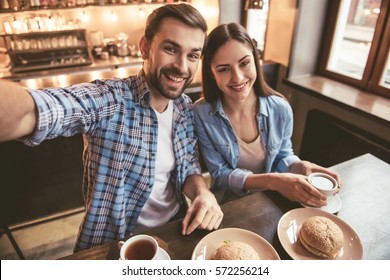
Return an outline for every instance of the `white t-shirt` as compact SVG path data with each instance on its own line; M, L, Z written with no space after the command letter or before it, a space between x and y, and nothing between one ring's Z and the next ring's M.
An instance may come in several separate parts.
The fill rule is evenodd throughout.
M155 181L151 193L142 210L138 219L138 224L134 232L146 231L151 228L159 226L167 222L176 214L179 209L179 205L175 187L169 181L171 173L175 167L175 161L172 140L173 101L170 101L166 110L162 113L155 111L158 119L158 134L157 151L155 171Z

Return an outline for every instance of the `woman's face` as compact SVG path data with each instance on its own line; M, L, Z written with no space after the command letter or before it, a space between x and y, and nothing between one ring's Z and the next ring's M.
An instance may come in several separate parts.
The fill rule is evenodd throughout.
M210 66L212 74L218 86L224 94L224 98L230 99L236 101L244 101L249 95L252 89L252 87L257 77L257 73L253 54L251 48L244 44L235 40L230 40L218 49L211 61Z

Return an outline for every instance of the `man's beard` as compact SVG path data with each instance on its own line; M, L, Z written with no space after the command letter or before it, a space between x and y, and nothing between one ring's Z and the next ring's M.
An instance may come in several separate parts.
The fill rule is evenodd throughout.
M187 75L185 78L184 78L182 74L177 72L173 69L164 69L164 68L160 70L161 75L166 75L163 73L166 73L169 77L169 74L180 77L183 77L185 81L185 83L180 87L175 87L164 85L161 78L159 78L157 71L151 72L147 75L147 79L150 85L151 86L155 88L161 95L168 99L174 100L175 99L179 98L183 92L189 85L192 81L192 79L188 79ZM168 79L167 77L164 78Z

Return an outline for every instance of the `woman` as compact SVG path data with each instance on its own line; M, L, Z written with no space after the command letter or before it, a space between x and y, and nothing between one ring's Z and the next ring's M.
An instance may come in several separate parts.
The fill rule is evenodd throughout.
M250 191L271 190L276 191L291 200L307 205L319 207L326 205L326 197L312 186L307 180L307 175L313 172L323 172L335 177L340 186L339 176L327 169L310 162L300 160L293 152L291 140L293 129L293 116L291 107L282 95L269 87L265 82L257 54L257 50L245 29L237 23L219 25L209 35L202 63L203 94L204 98L195 103L195 126L202 154L212 179L212 186L226 188L240 195L244 195Z

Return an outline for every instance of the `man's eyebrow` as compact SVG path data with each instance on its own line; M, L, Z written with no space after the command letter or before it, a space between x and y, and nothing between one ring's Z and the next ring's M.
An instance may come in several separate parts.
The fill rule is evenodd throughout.
M170 44L179 49L183 48L181 46L181 45L174 41L169 39L166 39L162 42L165 43ZM202 52L202 47L198 47L200 48L194 48L190 51L195 52Z

